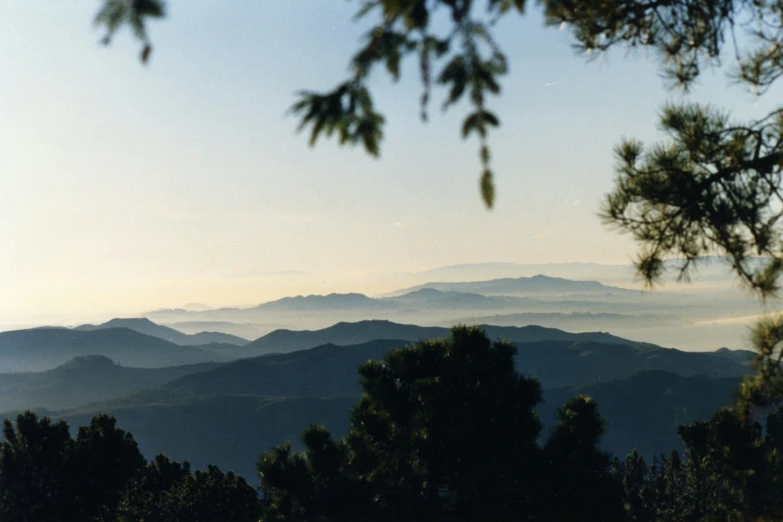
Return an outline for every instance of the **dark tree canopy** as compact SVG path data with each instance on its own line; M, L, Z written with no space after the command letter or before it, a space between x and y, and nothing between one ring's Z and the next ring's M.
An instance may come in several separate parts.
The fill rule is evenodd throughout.
M630 521L682 522L712 520L764 521L779 520L783 517L783 501L779 493L783 476L783 467L780 455L780 410L767 417L765 431L758 422L750 422L737 412L724 409L715 413L709 420L681 426L678 432L686 447L682 457L676 452L661 458L656 458L648 468L643 458L634 453L623 462L616 460L614 465L615 475L623 486L626 511Z
M70 436L68 425L63 421L54 423L47 417L39 418L29 411L17 416L15 423L4 421L4 441L0 443L0 517L3 521L38 522L113 520L122 492L127 484L145 464L133 436L116 427L115 418L102 415L94 418L89 426L81 427L75 440Z
M529 519L555 521L621 520L623 513L619 490L611 478L609 456L598 449L605 425L593 401L583 397L575 398L561 409L561 422L544 448L538 442L542 426L534 409L541 399L540 384L513 371L514 346L504 342L491 342L480 328L454 327L448 339L425 341L390 352L382 362L368 362L359 368L364 395L352 410L350 432L337 442L323 426L311 426L302 436L306 450L295 454L288 443L262 455L258 463L265 499L266 520L294 521L425 520L503 521Z

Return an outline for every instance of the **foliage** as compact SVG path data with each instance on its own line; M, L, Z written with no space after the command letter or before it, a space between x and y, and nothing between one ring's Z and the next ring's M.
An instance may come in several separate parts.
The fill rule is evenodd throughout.
M765 434L758 422L750 422L736 411L722 409L715 413L709 421L680 426L679 434L686 446L683 461L677 452L656 460L646 470L644 460L637 455L630 455L624 463L615 462L615 471L623 485L626 510L631 520L671 522L713 520L779 520L783 514L783 505L778 493L783 471L780 455L780 420L783 408L767 417Z
M594 400L584 395L573 396L558 409L558 420L546 440L541 442L541 423L534 410L541 400L540 384L513 371L514 346L506 342L492 342L480 327L453 327L449 338L421 342L389 352L382 362L369 361L359 367L363 396L352 410L350 431L337 441L323 425L313 424L302 435L305 452L294 453L289 442L261 455L257 465L261 480L261 495L242 478L209 465L203 472L159 455L146 464L130 434L116 427L115 418L100 414L71 438L67 424L26 412L4 426L5 439L0 445L0 516L4 521L153 522L359 521L363 520L474 521L536 520L546 522L631 521L669 522L781 520L783 507L779 492L783 484L783 407L767 416L765 430L743 410L719 409L710 419L681 426L678 433L686 448L682 456L675 451L648 464L636 450L620 462L599 448L607 426Z
M146 23L148 18L162 18L165 14L165 3L161 0L104 0L95 18L95 24L106 28L106 34L102 40L104 44L108 45L119 28L126 25L131 29L135 37L143 43L139 58L143 63L147 63L151 55L152 47L147 34Z
M575 396L558 410L559 422L543 449L550 468L543 474L548 480L547 494L552 496L552 501L546 505L547 519L560 521L599 520L605 521L624 520L624 516L618 485L609 472L611 461L610 455L599 449L600 439L606 429L606 421L599 416L596 402L585 396Z
M745 259L751 251L781 257L776 207L780 156L780 126L779 110L758 121L734 125L709 106L665 107L661 123L674 142L645 152L640 143L630 140L617 147L619 180L603 211L607 220L634 234L643 247L638 264L641 273L650 283L660 275L662 256L669 254L683 255L682 274L686 275L697 255L716 250L731 255L738 276L762 292L772 291L780 265L766 272L748 269ZM500 93L500 79L507 71L506 57L493 38L493 25L506 15L525 13L526 0L362 0L357 18L374 16L374 24L351 61L352 77L326 93L304 91L292 110L301 116L301 127L309 127L311 145L322 135L337 135L340 143L361 144L369 154L379 155L384 118L376 109L366 82L374 69L381 65L394 80L399 79L401 62L410 56L417 59L422 83L421 116L425 121L433 82L447 90L444 110L467 96L472 108L462 123L462 136L478 135L482 168L481 192L488 207L494 202L494 184L486 138L490 128L499 126L499 118L486 107L487 97ZM579 48L591 55L620 44L634 48L651 47L660 54L665 74L673 85L689 89L705 66L719 65L730 39L737 64L731 76L763 94L783 73L783 3L779 0L665 0L652 2L636 0L540 0L548 24L570 26ZM164 16L163 0L105 0L96 21L106 27L108 40L121 25L128 25L143 43L142 60L147 61L151 49L145 27L146 19ZM740 50L738 40L750 40L749 48ZM440 14L448 23L438 24Z
M120 495L126 484L145 463L131 435L115 427L115 418L102 415L94 418L89 426L80 428L76 439L72 439L66 422L53 423L46 417L40 419L30 411L17 416L15 425L6 419L4 426L4 440L0 445L0 518L5 521L44 522L69 521L112 520Z
M612 500L608 456L597 449L605 425L591 400L576 397L561 409L561 423L544 449L538 443L541 425L534 409L541 399L539 383L515 373L513 363L514 346L504 342L491 342L480 328L454 327L448 339L425 341L390 352L382 362L367 362L359 368L364 394L352 411L350 433L336 442L323 426L313 425L303 435L306 452L293 454L289 443L262 455L258 463L268 520L501 520L534 517L541 520L583 520L591 512L604 514L607 521L620 512L619 493ZM569 505L572 510L552 509L554 505Z

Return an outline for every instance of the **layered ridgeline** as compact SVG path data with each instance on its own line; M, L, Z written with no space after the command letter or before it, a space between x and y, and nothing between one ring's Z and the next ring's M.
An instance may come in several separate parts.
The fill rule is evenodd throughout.
M41 372L0 373L0 410L5 412L30 408L45 408L52 409L72 408L93 402L116 398L145 389L155 389L171 381L193 373L203 372L218 367L221 363L209 362L179 366L169 366L161 368L137 368L123 366L102 355L87 355L77 357L54 369Z
M287 439L297 443L300 432L311 422L324 422L338 435L346 430L349 410L360 394L356 366L369 359L379 360L391 349L422 338L443 337L448 331L380 321L341 323L322 330L303 332L279 331L233 350L245 350L251 345L263 355L238 360L155 370L121 366L101 357L83 357L47 372L20 374L0 374L0 393L12 410L30 406L70 421L75 426L88 422L91 416L104 411L116 416L120 425L133 432L146 456L162 452L178 460L189 459L197 466L214 463L252 478L256 454ZM750 352L724 350L700 353L685 352L627 340L604 333L576 334L548 328L486 328L493 338L507 337L517 345L516 367L522 374L539 377L545 389L539 415L551 427L554 409L572 395L582 393L594 396L610 426L603 445L617 455L624 455L636 446L648 455L679 447L675 429L679 423L706 419L717 407L731 403L733 387L749 369ZM131 333L144 342L145 350L126 346L128 353L145 352L152 345L168 351L174 344L123 328L92 331L39 330L84 335ZM200 355L201 348L178 347Z
M143 334L162 339L179 345L188 346L204 345L214 343L219 343L239 346L247 344L250 340L233 335L216 331L204 331L193 334L187 334L173 328L157 324L146 318L116 318L98 325L91 325L87 324L75 327L74 330L87 331L102 330L116 328L127 328Z
M178 309L155 310L146 315L153 320L170 326L208 324L221 331L254 338L278 328L298 330L323 328L340 321L354 322L373 319L423 325L488 324L510 326L536 325L574 331L610 331L618 335L694 350L708 350L722 346L741 347L746 335L742 319L762 312L759 306L746 295L721 287L719 291L708 285L695 286L679 285L668 291L642 292L639 287L632 289L614 286L595 280L576 280L538 274L528 277L509 277L472 281L432 281L402 288L387 295L374 297L357 293L340 293L287 297L253 306L194 310Z
M221 355L220 350L234 345L215 344L195 346L183 346L127 328L113 328L88 331L60 328L38 328L34 329L0 332L0 372L39 371L52 369L76 357L88 355L99 355L107 357L123 365L145 368L157 368L170 366L230 360L229 356Z
M234 351L249 356L271 353L283 353L311 348L323 344L345 345L362 343L378 339L394 339L413 342L423 339L445 337L449 330L443 327L424 327L415 325L401 324L385 320L368 320L351 323L341 322L326 328L315 330L296 330L280 329L272 332ZM515 343L523 343L544 340L585 341L625 344L637 346L654 346L647 343L640 343L620 338L604 332L570 333L558 329L535 326L517 327L498 327L490 325L481 325L492 339L503 338Z
M214 342L199 345L177 344L159 337L172 330L145 319L134 320L122 320L123 327L111 327L118 321L112 321L94 329L40 328L0 332L0 372L37 371L52 369L75 357L87 355L103 355L125 366L151 368L207 362L220 362L272 353L282 353L311 348L323 344L350 345L380 339L394 339L413 342L421 339L446 336L447 328L398 324L388 321L365 321L354 323L339 323L324 329L313 331L276 330L254 341L242 345ZM500 327L486 326L488 333L495 338L506 338L514 342L525 342L544 339L579 340L595 340L601 342L633 343L605 333L571 334L560 330L536 327ZM159 333L154 337L151 332Z

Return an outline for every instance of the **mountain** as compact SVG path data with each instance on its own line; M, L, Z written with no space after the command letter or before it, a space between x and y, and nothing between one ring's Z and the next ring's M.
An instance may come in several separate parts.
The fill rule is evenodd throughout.
M498 309L517 308L531 304L529 300L514 297L498 296L487 296L475 293L451 291L441 291L434 288L422 288L396 297L384 298L383 301L394 304L400 307L405 307L449 309Z
M575 294L624 295L638 294L640 292L617 287L607 286L596 281L584 281L545 276L540 274L530 277L506 278L469 282L430 282L410 288L396 291L393 295L400 295L427 288L445 291L463 292L488 295L525 294L548 294L552 295Z
M405 345L406 340L376 340L365 343L343 346L328 344L309 349L268 355L238 360L211 370L188 375L167 384L163 387L181 397L242 394L265 396L305 396L314 397L343 395L359 397L360 393L356 368L366 360L381 360L388 350ZM651 345L607 343L585 340L540 340L517 344L516 370L525 375L538 378L545 389L587 385L625 378L640 371L654 370L665 371L685 377L703 375L715 378L737 378L749 372L748 357L742 354L730 357L714 352L695 353L663 348Z
M208 362L219 362L232 358L194 346L182 346L126 328L101 329L89 331L58 328L8 331L0 333L0 372L39 371L47 370L63 364L74 357L89 355L103 355L123 365L144 368L151 368Z
M546 340L517 344L516 366L520 373L538 378L545 388L554 388L602 383L624 378L639 371L654 370L664 371L685 377L702 375L715 378L737 378L751 373L750 358L742 353L731 357L713 352L688 352L670 348L663 348L652 345L635 345L589 341Z
M204 363L153 369L124 367L101 355L88 355L75 358L58 367L44 372L10 373L0 374L0 411L21 410L31 408L63 409L76 407L92 402L96 402L129 394L140 389L156 388L165 383L190 374L215 369L220 363Z
M549 312L525 312L523 313L484 315L475 317L467 317L456 320L453 324L485 324L519 326L528 326L532 325L569 330L602 330L635 329L648 328L663 325L679 325L683 322L677 317L673 315L643 314L636 315L616 313L571 312L567 313Z
M440 327L425 327L414 325L405 325L383 320L369 320L351 323L347 322L340 322L326 328L318 330L294 330L282 329L276 330L242 347L242 351L247 354L259 355L267 353L284 353L312 348L324 344L347 345L363 343L378 339L399 339L405 341L415 341L426 338L442 337L448 334L448 329Z
M172 328L154 323L146 318L116 318L99 325L93 325L87 324L75 327L74 330L89 331L116 328L127 328L143 334L159 338L183 346L193 346L214 343L230 344L238 346L246 344L250 341L234 335L217 332L201 332L194 334L186 334Z
M544 394L544 404L539 407L539 412L548 432L556 423L556 408L575 395L588 395L597 401L599 413L607 419L608 428L601 445L607 450L622 458L636 448L648 460L674 449L681 451L685 448L677 435L677 428L680 424L708 420L718 408L732 405L734 401L734 391L740 382L740 378L727 378L717 379L704 376L683 377L670 372L654 370L639 372L615 381L597 384L548 390Z
M298 331L284 329L276 330L238 349L242 357L250 357L267 353L284 353L311 348L324 344L347 345L362 343L377 339L398 339L411 342L429 338L446 337L449 331L446 327L425 327L416 325L402 324L384 320L368 320L355 322L341 322L321 330L302 330ZM505 338L513 342L528 342L540 340L592 340L602 342L645 345L600 332L580 333L576 334L554 329L535 326L517 327L505 327L481 325L493 339Z
M167 326L187 334L192 334L206 331L215 332L221 332L249 340L256 339L275 329L286 327L282 324L274 324L239 323L228 321L180 321L182 322L166 323Z
M288 297L258 305L248 310L283 312L310 311L323 311L363 309L386 309L393 308L393 304L377 299L371 298L363 294L353 293L340 294L333 293L326 295L315 295Z
M173 392L178 396L187 397L241 394L263 396L298 396L303 397L358 396L360 391L357 369L359 365L368 360L381 360L390 349L406 345L404 340L375 340L366 343L344 346L329 344L306 350L282 354L271 354L249 359L241 359L212 370L183 377L166 384L164 388Z

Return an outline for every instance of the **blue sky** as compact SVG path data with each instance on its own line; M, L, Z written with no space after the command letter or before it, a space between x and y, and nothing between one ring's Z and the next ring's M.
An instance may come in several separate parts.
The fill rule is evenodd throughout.
M139 65L137 43L123 32L108 49L97 44L102 34L90 25L98 2L51 0L32 2L0 0L5 24L0 36L0 282L3 293L0 315L22 321L45 314L72 317L78 314L129 312L196 301L219 305L254 303L294 292L379 291L358 276L392 270L408 271L464 262L501 261L528 263L578 261L625 263L634 252L632 242L603 227L596 216L597 204L612 185L612 148L622 136L656 140L656 112L664 101L681 97L665 89L653 59L616 52L589 62L572 52L568 32L545 27L534 7L526 18L512 17L499 25L497 36L511 63L501 96L489 104L502 118L502 128L491 137L498 190L496 209L486 212L478 195L477 143L459 139L462 105L443 115L439 109L443 93L435 91L428 125L418 119L419 84L414 63L408 64L398 85L381 75L373 79L377 101L388 122L380 160L327 141L311 149L287 110L299 89L327 89L343 78L364 27L351 21L357 3L304 0L170 2L169 17L150 29L155 48L149 67ZM723 71L707 72L691 98L730 109L739 119L762 115L776 92L759 100L728 82ZM246 279L242 274L307 272L313 276L292 282L288 276Z

